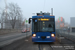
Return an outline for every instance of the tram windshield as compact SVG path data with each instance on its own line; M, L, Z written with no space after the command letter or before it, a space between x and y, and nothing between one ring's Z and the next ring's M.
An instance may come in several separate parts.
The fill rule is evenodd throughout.
M35 21L33 18L32 23L32 28L33 26L32 31L35 32L54 32L55 30L55 25L54 21L48 20L50 21L39 21L36 19Z

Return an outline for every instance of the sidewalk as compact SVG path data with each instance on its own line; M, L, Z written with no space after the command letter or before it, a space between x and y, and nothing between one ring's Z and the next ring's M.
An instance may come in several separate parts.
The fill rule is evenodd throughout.
M71 33L69 34L75 36L75 33Z
M70 32L72 33L69 32L65 32L65 34L69 34L70 35L75 36L75 33Z
M58 34L74 42L75 42L75 33L70 32L72 33L68 32L64 32L63 30L62 32L58 32Z
M5 36L11 36L19 34L23 34L21 33L7 33L9 34L4 34L0 35L0 37L5 37L3 36L7 37Z
M30 36L32 34L28 33L27 34L25 33L16 33L12 34L0 35L0 47L7 45L13 42L13 41L21 39L27 37L25 36Z
M0 34L0 36L4 35L8 35L19 34L17 32L15 33L10 33ZM19 33L21 33L20 31Z

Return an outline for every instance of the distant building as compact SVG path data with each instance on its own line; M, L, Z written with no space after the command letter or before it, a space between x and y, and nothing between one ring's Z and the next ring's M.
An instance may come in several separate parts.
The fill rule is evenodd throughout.
M62 29L64 26L65 22L63 17L59 17L57 21L55 22L56 26L56 29Z
M59 27L60 25L58 21L55 21L56 30L57 29L61 28Z
M70 28L70 24L66 22L65 21L64 28L64 29L68 30Z
M68 27L67 28L70 26L69 23L65 23L64 27Z
M70 20L70 32L75 32L75 17L71 17Z

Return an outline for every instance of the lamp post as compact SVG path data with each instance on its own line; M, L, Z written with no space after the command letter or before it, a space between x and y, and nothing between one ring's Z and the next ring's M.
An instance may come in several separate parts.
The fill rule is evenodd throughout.
M4 0L5 2L5 15L6 13L5 22L7 19L7 5L6 1L8 0Z
M69 34L70 30L69 32L69 26L68 29L68 40L69 38Z
M27 36L27 22L29 21L25 20L26 30L26 38Z

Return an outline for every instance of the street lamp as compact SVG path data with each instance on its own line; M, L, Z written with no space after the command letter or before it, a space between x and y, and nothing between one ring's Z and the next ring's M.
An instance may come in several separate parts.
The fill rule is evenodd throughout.
M5 22L7 19L7 2L6 1L8 0L4 0L5 2L5 14L6 12Z

